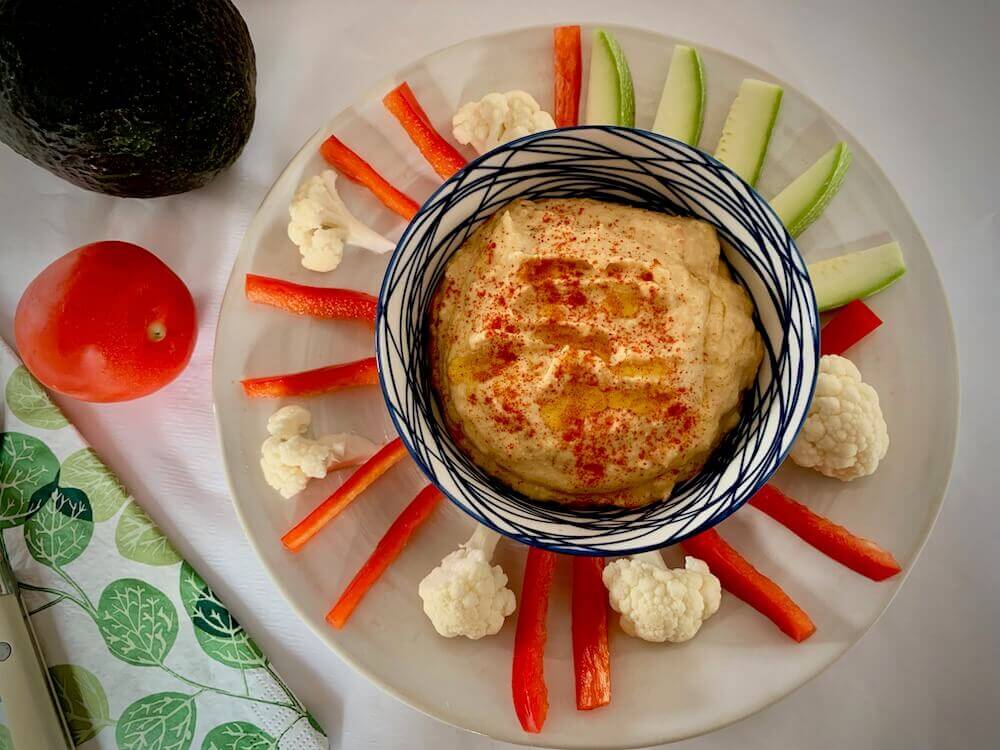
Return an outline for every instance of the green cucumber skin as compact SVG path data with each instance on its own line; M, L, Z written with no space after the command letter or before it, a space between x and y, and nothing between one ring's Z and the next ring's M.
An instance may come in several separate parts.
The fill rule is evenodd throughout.
M855 300L866 299L884 290L893 284L907 272L898 243L893 242L858 253L851 253L815 263L809 266L809 271L817 301L817 307L820 312L826 312L843 306ZM894 252L891 262L895 269L866 286L858 284L830 290L831 284L816 279L818 270L825 279L830 272L825 271L825 267L840 262L847 258L887 247Z
M764 146L761 152L751 180L748 181L751 186L755 187L759 179L762 172L780 110L781 104L783 97L783 90L779 88L776 95L772 116L765 135Z
M878 285L857 294L845 294L840 296L827 298L821 303L817 294L817 308L819 312L827 312L844 306L856 300L864 300L888 288L905 275L906 271L903 269L890 276L885 279Z
M715 157L728 166L749 184L754 187L758 181L763 168L779 113L783 95L783 91L780 86L753 79L746 79L742 82L736 97L731 105L730 109L723 127L723 131L715 151ZM730 141L733 137L734 130L731 126L731 121L742 96L748 87L755 87L756 84L769 86L773 100L770 104L771 110L766 130L763 134L763 143L756 156L756 162L750 169L745 165L733 164L736 153L730 154L726 153L730 148Z
M617 73L618 87L618 103L617 124L624 127L635 127L635 109L634 86L629 66L623 51L613 35L602 29L598 29L595 35L595 42L598 37L606 46L609 51Z
M823 212L838 192L843 183L853 158L852 154L846 143L841 142L835 148L838 152L834 161L832 171L825 179L821 190L816 193L816 198L808 204L793 218L787 219L779 214L785 224L788 231L793 237L797 237L809 227ZM826 153L820 160L827 157ZM794 180L789 186L794 185Z
M696 116L696 129L691 140L688 144L697 147L700 141L704 124L707 91L704 67L700 54L697 49L693 49L694 58L699 87L701 92L698 109Z
M693 76L698 88L699 94L696 108L692 113L690 124L693 130L683 134L669 131L660 120L660 109L664 107L665 100L669 93L665 83L664 88L654 121L653 130L662 134L676 139L693 146L697 147L700 141L704 123L706 96L706 83L703 63L697 49L684 45L678 45L674 51L668 73L668 83L676 65L681 64L686 66L693 65ZM686 53L683 58L678 58L678 52Z

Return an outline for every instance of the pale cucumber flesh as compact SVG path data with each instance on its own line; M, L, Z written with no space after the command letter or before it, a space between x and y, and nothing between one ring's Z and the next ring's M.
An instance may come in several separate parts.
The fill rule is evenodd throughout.
M847 254L810 264L808 269L816 297L818 308L821 312L839 307L857 299L864 299L888 287L907 271L899 244L895 241L866 250Z
M587 124L598 125L615 125L634 128L635 118L635 108L634 87L628 64L623 52L614 37L606 31L599 29L594 34L591 53L585 120Z
M745 79L742 83L737 96L729 110L715 156L752 186L756 185L763 167L774 126L779 112L783 91L778 85L752 79Z
M819 217L839 190L853 157L846 143L840 142L772 199L770 203L792 236L798 236Z
M704 119L705 97L705 81L704 70L700 56L696 49L682 45L677 45L674 50L653 126L654 131L681 141L690 145L697 146L700 139Z

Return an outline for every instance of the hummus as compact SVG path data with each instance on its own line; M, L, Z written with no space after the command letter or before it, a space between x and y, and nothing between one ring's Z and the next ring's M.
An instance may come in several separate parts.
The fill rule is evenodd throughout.
M728 430L736 426L742 392L754 382L764 347L752 319L753 305L721 260L717 231L705 222L589 199L514 201L481 226L450 259L431 307L430 344L433 382L449 428L462 449L487 472L531 498L580 504L642 505L667 496L677 482L695 475Z

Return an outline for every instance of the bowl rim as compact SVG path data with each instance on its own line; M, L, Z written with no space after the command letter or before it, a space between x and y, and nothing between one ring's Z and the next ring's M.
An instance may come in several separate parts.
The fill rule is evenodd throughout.
M608 132L618 134L639 133L648 138L692 151L746 188L775 220L793 254L806 269L807 265L794 238L767 199L738 174L711 154L697 147L663 134L641 128L612 125L585 124L534 132L506 142L468 161L466 165L447 178L425 200L407 224L391 253L379 286L374 327L375 337L375 355L379 386L386 406L394 403L387 388L383 365L382 324L385 314L385 301L390 278L400 258L400 252L415 231L418 220L428 212L438 197L470 171L497 154L515 150L524 144L567 132ZM456 499L442 486L435 474L414 448L408 430L403 430L394 408L387 409L391 421L405 449L423 475L451 503L478 523L514 541L562 554L587 557L626 556L644 553L675 545L717 526L743 507L769 480L785 461L808 415L808 406L794 427L791 422L767 444L771 445L792 434L787 448L778 452L773 468L755 482L753 487L721 513L661 543L632 546L618 550L586 549L584 545L566 547L541 541L534 537L505 530ZM812 402L819 373L820 341L819 311L811 278L805 273L806 300L815 314L808 320L814 355L812 375L808 383L806 404ZM663 502L670 496L649 503Z

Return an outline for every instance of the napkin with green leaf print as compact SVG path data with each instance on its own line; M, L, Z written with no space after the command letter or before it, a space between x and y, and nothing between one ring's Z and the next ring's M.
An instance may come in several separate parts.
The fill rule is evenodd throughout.
M0 383L3 387L5 412L0 440L0 541L8 554L76 745L90 750L117 748L124 750L319 750L328 746L321 728L283 681L263 653L192 566L188 564L73 427L9 348L0 341Z

